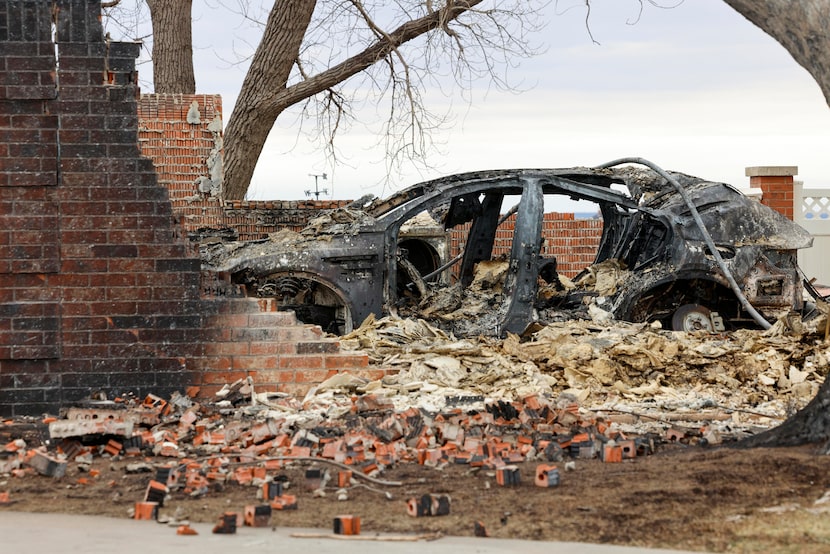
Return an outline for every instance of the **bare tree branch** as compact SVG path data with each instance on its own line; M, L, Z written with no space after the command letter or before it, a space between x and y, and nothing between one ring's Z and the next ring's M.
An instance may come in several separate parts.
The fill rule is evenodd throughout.
M424 91L427 86L444 87L450 75L463 89L478 79L486 78L492 86L509 88L508 81L496 68L513 66L512 59L533 55L526 38L530 31L537 29L539 19L528 15L536 13L531 3L543 4L544 0L518 3L514 0L395 0L392 4L379 0L321 0L295 57L291 78L250 94L260 121L273 121L290 106L301 106L301 114L318 122L312 131L326 148L327 158L337 161L334 137L352 119L350 103L366 102L375 107L388 103L379 139L384 142L388 167L410 160L423 159L432 144L430 135L446 121L445 117L430 113ZM233 155L241 149L258 156L260 150L250 129L243 133L237 130L234 110L226 132L226 191L229 198L240 198L239 186L246 187L251 174L238 173ZM262 54L258 51L251 64L259 66L267 59L270 63L283 53ZM486 2L494 6L482 9Z

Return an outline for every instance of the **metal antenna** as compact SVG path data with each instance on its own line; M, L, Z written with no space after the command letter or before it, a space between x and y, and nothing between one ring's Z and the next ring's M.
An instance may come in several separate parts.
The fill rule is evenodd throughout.
M323 180L327 180L327 176L326 172L321 174L310 174L308 175L314 177L314 190L306 190L305 193L308 197L309 196L315 195L315 200L319 200L319 196L322 194L327 194L329 190L325 189L319 189L318 184L318 180L321 176Z

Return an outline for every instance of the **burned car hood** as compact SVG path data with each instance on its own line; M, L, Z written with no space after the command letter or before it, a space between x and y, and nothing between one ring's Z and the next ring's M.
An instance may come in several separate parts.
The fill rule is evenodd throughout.
M715 243L740 247L749 244L789 250L807 248L812 245L812 236L804 229L778 212L767 207L728 184L707 181L675 172L673 175L685 189L701 217L705 227ZM644 205L651 209L671 213L682 232L682 238L689 241L702 242L703 238L700 228L695 224L690 210L677 191L662 179L657 178L650 183L648 190L643 192ZM636 180L642 186L642 176Z

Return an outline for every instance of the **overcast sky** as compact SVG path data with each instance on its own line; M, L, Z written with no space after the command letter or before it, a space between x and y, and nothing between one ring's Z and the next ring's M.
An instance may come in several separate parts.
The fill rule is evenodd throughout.
M314 174L326 173L329 179L317 181L333 198L352 198L368 193L383 196L415 182L457 172L491 168L588 166L625 156L645 157L665 168L746 187L745 167L759 165L796 165L806 187L830 186L830 160L825 152L830 134L830 112L816 84L781 46L719 0L686 0L672 9L658 9L647 3L637 24L639 3L635 0L594 0L590 26L596 45L586 31L584 4L581 0L559 0L546 9L546 28L534 38L546 51L511 72L512 80L530 89L519 94L482 89L473 90L468 101L455 91L453 95L427 94L438 113L450 108L454 125L436 138L441 151L430 156L428 171L409 166L385 183L386 168L377 139L359 124L340 138L339 149L345 163L332 168L315 145L297 137L293 115L280 118L266 145L249 191L249 199L301 199L314 187ZM228 63L233 51L246 51L245 39L253 41L255 32L215 5L216 0L195 0L193 14L197 93L221 93L227 120L244 76L244 67ZM151 78L151 68L141 66L143 79Z

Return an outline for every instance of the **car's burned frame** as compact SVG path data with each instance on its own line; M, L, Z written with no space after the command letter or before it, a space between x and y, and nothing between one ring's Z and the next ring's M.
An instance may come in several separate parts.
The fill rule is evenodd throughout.
M557 194L598 204L604 226L594 264L613 259L629 271L613 295L602 296L581 287L562 294L554 300L559 310L580 310L589 300L618 319L633 321L659 321L676 329L718 329L722 321L726 326L762 325L783 314L804 309L802 279L797 263L797 250L812 245L812 237L795 223L730 186L676 173L670 174L645 161L633 158L594 168L499 170L459 174L415 185L387 198L335 214L304 237L215 246L202 251L206 269L228 271L253 294L278 296L283 308L296 310L301 320L320 324L329 331L346 332L369 316L394 312L408 289L425 292L441 274L436 252L417 240L401 241L401 226L424 210L438 219L445 230L469 222L470 228L457 272L462 289L472 282L477 263L491 259L497 230L504 220L505 197L517 196L513 236L496 333L522 332L537 319L539 279L557 283L555 260L541 256L546 195ZM622 161L635 161L649 167L621 166Z

